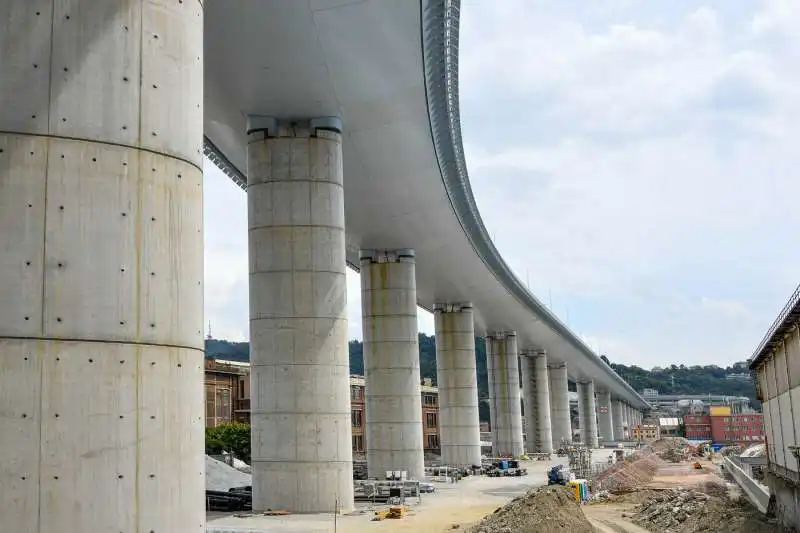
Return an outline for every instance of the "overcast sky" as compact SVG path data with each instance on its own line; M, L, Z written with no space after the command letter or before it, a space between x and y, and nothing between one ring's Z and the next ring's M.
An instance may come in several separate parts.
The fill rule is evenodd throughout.
M504 258L533 291L594 348L618 362L650 366L671 364L727 364L747 358L800 280L800 39L800 13L795 0L751 1L742 0L649 2L630 0L463 0L461 42L461 112L470 179L482 216ZM246 195L206 161L206 315L216 337L242 341L248 337ZM350 336L360 338L359 280L356 273L348 274ZM432 334L432 317L422 311L419 330Z

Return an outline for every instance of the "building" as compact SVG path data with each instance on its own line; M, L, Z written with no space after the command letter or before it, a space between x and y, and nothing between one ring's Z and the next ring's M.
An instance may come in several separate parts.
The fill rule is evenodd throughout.
M646 398L654 398L658 396L659 395L659 391L655 389L649 388L644 388L642 391L642 396Z
M712 440L714 444L731 445L739 445L746 447L757 443L764 442L763 413L732 413L726 416L724 415L713 415L710 417L711 421L711 428Z
M674 437L683 436L683 433L681 423L681 419L674 417L667 418L658 418L659 433L660 437Z
M664 413L669 416L692 414L709 414L710 408L717 406L731 407L732 412L747 412L752 411L749 398L745 397L711 394L679 394L673 395L659 394L657 395L647 395L647 400L651 405L654 412Z
M425 452L438 454L440 449L438 426L439 405L438 400L438 387L434 386L431 378L424 378L421 386L422 404L423 438Z
M205 366L206 427L213 427L234 421L250 424L250 364L246 362L219 360L206 358ZM438 390L430 378L424 378L421 388L423 436L425 452L438 454L440 449L438 422L439 411ZM352 440L352 449L355 458L364 458L366 448L365 435L365 377L352 374L350 382Z
M656 424L639 424L633 426L632 429L633 439L638 441L651 442L660 439L660 427Z
M711 423L711 419L710 415L688 415L683 418L684 424L684 437L690 440L712 440Z
M249 363L205 358L204 384L206 409L205 409L206 427L215 427L221 424L236 421L249 423L249 381L250 367ZM243 398L247 398L247 409L241 409Z

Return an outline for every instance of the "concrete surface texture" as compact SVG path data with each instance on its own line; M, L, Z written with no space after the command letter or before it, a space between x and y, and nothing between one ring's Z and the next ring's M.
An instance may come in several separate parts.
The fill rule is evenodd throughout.
M349 363L346 310L345 245L341 142L339 133L280 123L276 132L251 132L248 148L248 192L249 234L253 505L254 509L286 509L295 512L321 512L353 506Z
M596 408L595 391L594 383L591 381L586 382L577 382L578 401L581 432L584 444L588 447L593 448L598 448L598 438Z
M549 382L547 367L547 358L544 352L536 351L530 351L522 354L520 358L522 370L525 415L527 422L527 452L553 453L553 445L551 422Z
M406 471L409 479L424 479L424 460L416 297L415 261L413 250L361 250L361 282L364 371L366 384L365 393L365 444L369 476L383 479L388 471Z
M0 285L0 511L3 531L201 531L204 526L203 410L202 379L203 246L202 235L203 6L162 0L117 2L4 0L0 5Z
M614 436L614 440L621 440L625 439L625 427L622 420L622 402L619 400L611 400L611 422L613 426Z
M631 438L632 434L630 422L630 411L628 405L623 401L621 405L623 425L624 430L625 438Z
M613 425L613 412L610 392L606 391L598 391L596 395L597 403L598 433L600 441L610 442L614 440Z
M570 413L568 389L568 374L566 364L548 364L549 386L551 418L551 433L553 446L556 448L560 447L562 443L572 443L572 437Z
M206 488L210 490L225 491L235 487L247 486L252 484L252 475L247 473L242 472L223 462L205 455L205 464Z
M486 337L487 368L490 406L490 422L492 438L493 456L519 456L524 452L521 411L521 394L519 372L519 354L516 334L511 332L493 334Z
M439 392L439 433L442 463L446 465L481 465L481 459L476 360L473 310L469 304L443 304L436 306L434 315L436 343L437 381Z

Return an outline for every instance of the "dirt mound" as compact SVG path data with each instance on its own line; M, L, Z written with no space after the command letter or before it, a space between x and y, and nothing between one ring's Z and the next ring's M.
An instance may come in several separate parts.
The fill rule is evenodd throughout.
M764 521L753 507L746 502L733 502L725 498L710 495L700 491L680 488L663 491L648 498L637 509L633 519L634 523L654 532L666 533L763 533L774 531L775 525Z
M607 490L612 492L632 490L651 480L663 462L657 455L648 450L636 453L602 472L593 478L593 488L598 491Z
M484 518L469 530L469 533L554 533L559 532L582 533L593 533L594 529L584 515L582 509L570 491L561 486L551 486L532 490L523 496L516 498L490 515Z

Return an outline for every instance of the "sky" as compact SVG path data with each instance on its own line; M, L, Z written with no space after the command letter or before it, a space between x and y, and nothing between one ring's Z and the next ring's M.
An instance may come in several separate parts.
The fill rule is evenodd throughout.
M482 217L504 259L533 292L593 348L616 362L649 367L676 364L728 364L748 358L800 280L800 148L800 13L795 0L741 0L648 2L632 0L463 0L460 49L460 102L465 149L470 180ZM205 171L205 312L215 338L248 339L246 195L206 160ZM349 326L351 338L361 338L359 275L348 273ZM421 310L419 331L433 334L433 317Z

